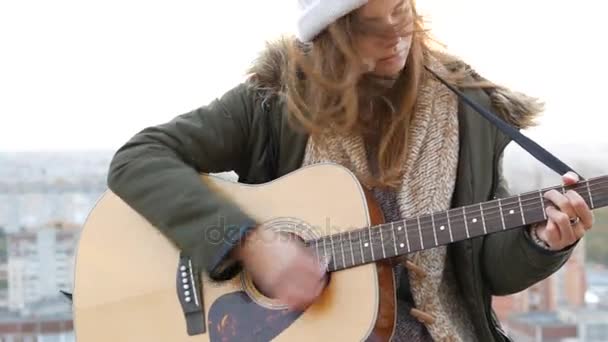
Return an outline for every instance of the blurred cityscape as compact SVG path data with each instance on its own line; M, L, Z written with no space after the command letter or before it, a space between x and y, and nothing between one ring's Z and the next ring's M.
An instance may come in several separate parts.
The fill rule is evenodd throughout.
M37 153L31 152L0 153L0 341L74 342L70 302L60 291L72 291L73 265L80 230L89 212L106 187L106 174L112 152L87 152ZM505 330L515 341L574 342L593 342L608 341L608 210L595 211L596 227L578 246L573 256L563 268L552 277L518 294L494 298L494 307ZM514 193L556 185L560 179L516 149L510 152L504 167ZM578 160L579 150L571 146L560 149L560 153L587 177L608 174L608 166ZM586 150L585 160L604 161L608 148L598 148L597 152Z
M74 266L74 258L81 226L96 200L105 189L105 175L111 154L106 152L84 153L0 153L0 341L23 342L62 342L75 341L72 326L71 302L59 291L71 292Z

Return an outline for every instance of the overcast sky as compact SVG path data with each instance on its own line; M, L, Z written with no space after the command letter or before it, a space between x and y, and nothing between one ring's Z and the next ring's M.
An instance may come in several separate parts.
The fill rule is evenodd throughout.
M152 1L20 0L0 2L0 151L76 149L116 149L141 128L169 120L174 116L205 104L240 81L247 66L266 40L284 32L293 32L293 0ZM542 143L577 142L589 147L608 142L606 131L606 82L608 78L608 52L603 44L608 27L603 2L592 0L567 1L555 0L441 0L419 0L419 6L427 15L436 36L488 78L543 99L548 105L541 127L526 133Z

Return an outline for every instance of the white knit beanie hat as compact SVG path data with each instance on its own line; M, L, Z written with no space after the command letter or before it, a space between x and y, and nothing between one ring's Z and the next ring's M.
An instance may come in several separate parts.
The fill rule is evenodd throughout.
M362 6L368 2L368 0L298 0L298 9L297 38L303 42L309 42L332 23L341 17Z

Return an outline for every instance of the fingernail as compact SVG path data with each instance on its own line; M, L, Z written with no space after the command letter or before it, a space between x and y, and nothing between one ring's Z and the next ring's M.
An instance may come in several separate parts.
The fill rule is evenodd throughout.
M569 178L575 181L578 181L579 180L579 176L575 173L571 171L567 172L564 176Z

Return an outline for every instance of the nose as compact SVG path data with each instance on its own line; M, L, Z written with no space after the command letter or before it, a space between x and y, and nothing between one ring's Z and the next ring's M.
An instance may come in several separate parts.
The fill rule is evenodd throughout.
M383 40L384 46L388 48L392 48L398 45L402 38L402 33L403 29L400 21L398 21L391 16L389 20L390 24L385 32L385 35Z
M402 37L396 34L394 34L389 37L387 37L384 43L384 47L387 49L391 50L395 50L397 49L399 44L401 41Z

